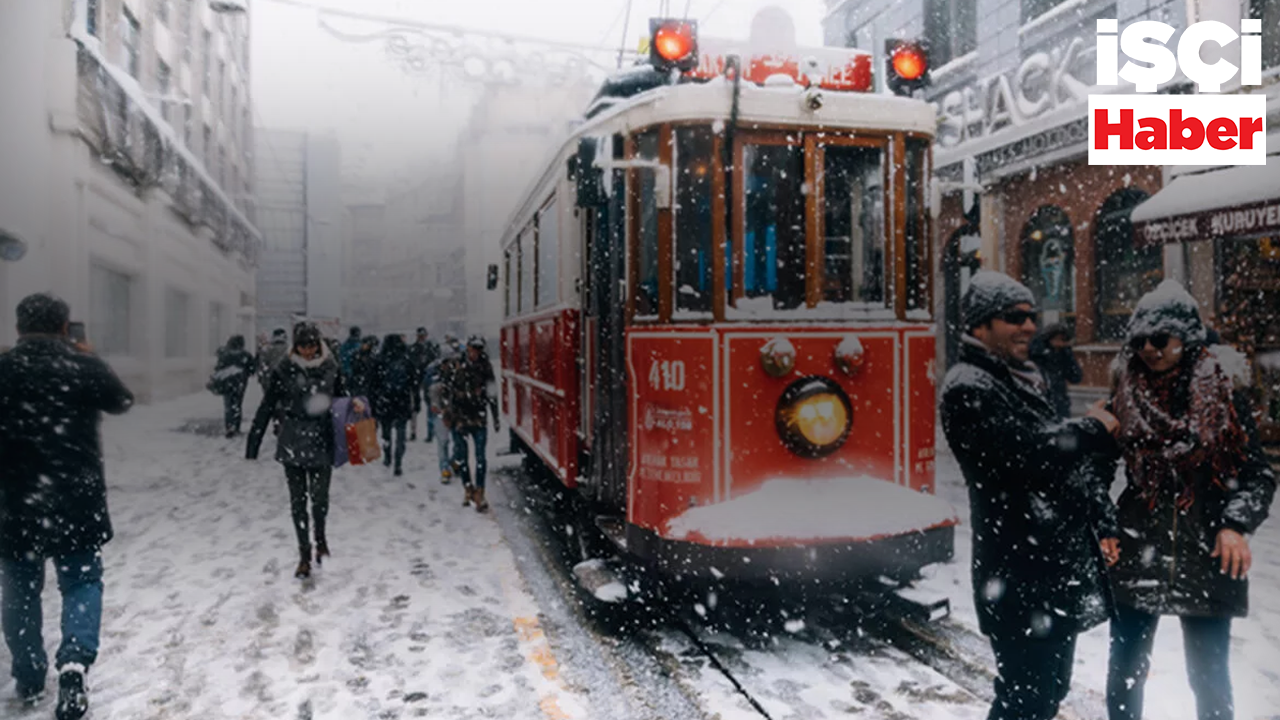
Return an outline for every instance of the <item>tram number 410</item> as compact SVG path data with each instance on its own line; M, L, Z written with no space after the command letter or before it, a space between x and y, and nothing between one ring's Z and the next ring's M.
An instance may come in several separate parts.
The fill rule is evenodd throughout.
M681 391L685 390L686 380L685 362L679 360L656 360L651 363L649 374L649 381L652 388L656 390Z

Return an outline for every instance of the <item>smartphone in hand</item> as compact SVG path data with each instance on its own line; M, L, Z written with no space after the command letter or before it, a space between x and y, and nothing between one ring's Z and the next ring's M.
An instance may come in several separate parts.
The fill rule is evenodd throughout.
M68 336L70 341L76 345L81 345L87 343L87 337L85 323L77 321L73 321L68 324Z

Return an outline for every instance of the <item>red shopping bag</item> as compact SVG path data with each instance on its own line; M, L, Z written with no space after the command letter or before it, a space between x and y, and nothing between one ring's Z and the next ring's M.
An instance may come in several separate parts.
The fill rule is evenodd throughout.
M382 455L377 437L376 422L371 418L365 418L349 424L345 428L349 460L351 464L356 465L364 464L378 460Z

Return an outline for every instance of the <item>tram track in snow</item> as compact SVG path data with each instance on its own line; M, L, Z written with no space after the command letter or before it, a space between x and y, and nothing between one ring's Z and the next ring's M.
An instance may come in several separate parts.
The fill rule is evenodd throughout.
M860 612L851 606L840 612L835 602L809 605L799 631L793 631L769 608L754 631L722 628L706 616L706 608L693 597L651 597L644 607L593 605L574 581L565 546L571 539L551 514L553 490L523 482L515 468L498 471L509 506L502 510L515 516L537 550L562 599L615 656L613 672L651 704L653 694L670 693L661 706L630 714L639 717L662 717L680 705L683 718L764 718L768 720L843 718L854 712L860 717L887 720L935 720L939 718L983 718L991 699L994 664L985 638L949 619L925 624L891 612ZM1093 717L1099 698L1086 697L1084 702L1068 702L1058 720ZM507 518L508 533L515 529Z

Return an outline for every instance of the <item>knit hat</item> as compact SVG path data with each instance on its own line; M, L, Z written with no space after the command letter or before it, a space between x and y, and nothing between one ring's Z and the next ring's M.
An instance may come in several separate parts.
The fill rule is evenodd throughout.
M272 339L286 339L288 334L284 328L276 328L272 334Z
M1033 293L1023 284L1002 273L991 271L980 271L971 278L969 286L962 299L962 313L966 330L970 330L986 323L1003 311L1013 306L1024 303L1034 306L1036 302Z
M311 344L320 344L322 341L322 335L318 327L311 323L300 323L295 326L294 335L294 346L299 347Z
M1182 285L1173 280L1164 280L1156 289L1146 294L1139 300L1129 321L1126 331L1127 339L1166 333L1177 337L1186 345L1201 345L1206 343L1207 332L1200 316L1197 302Z

